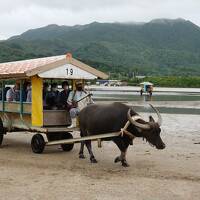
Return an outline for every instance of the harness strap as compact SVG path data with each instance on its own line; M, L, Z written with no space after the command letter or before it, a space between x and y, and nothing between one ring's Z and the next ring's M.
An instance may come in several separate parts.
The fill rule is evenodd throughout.
M122 133L120 134L122 138L124 135L126 135L131 139L133 140L136 136L128 131L127 130L128 126L130 125L130 121L127 121L124 127L122 128L121 128L120 132ZM132 118L134 121L140 119L142 119L142 117L138 115L134 115L136 116L132 116Z
M120 132L121 132L121 136L122 138L125 134L126 135L131 139L133 140L133 138L134 140L136 136L135 136L131 133L129 131L125 130L122 128Z

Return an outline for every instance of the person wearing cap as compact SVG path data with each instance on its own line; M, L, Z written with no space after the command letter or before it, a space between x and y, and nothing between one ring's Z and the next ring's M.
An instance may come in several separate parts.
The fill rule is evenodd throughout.
M93 103L93 100L92 100L90 95L84 90L82 82L76 82L75 86L76 88L75 90L70 92L69 95L67 102L70 106L71 107L69 111L70 112L70 116L72 120L72 122L70 126L67 128L71 128L76 127L76 118L81 110L89 104Z

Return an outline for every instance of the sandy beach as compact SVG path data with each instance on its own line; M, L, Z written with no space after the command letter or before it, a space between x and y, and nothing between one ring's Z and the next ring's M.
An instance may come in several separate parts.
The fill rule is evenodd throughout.
M96 142L93 143L94 152L99 162L96 164L91 164L88 159L88 153L86 160L78 160L79 143L74 148L71 152L62 152L60 148L56 146L46 148L44 153L40 155L33 154L30 147L31 135L24 133L10 134L6 135L3 145L0 149L0 199L5 200L49 199L81 199L85 200L92 199L142 200L162 200L173 199L180 200L187 199L199 200L200 196L200 126L198 115L180 115L162 114L163 118L162 137L167 146L165 150L160 151L153 148L140 139L136 139L133 146L129 148L127 159L130 165L130 168L124 168L119 164L114 164L114 158L120 153L114 143L110 142L104 142L102 148L98 148Z

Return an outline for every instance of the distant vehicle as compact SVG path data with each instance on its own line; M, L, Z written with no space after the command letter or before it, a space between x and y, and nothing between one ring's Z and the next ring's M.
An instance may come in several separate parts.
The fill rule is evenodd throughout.
M151 96L152 96L153 88L153 83L149 82L143 82L141 83L140 84L141 88L140 93L141 96L144 94Z

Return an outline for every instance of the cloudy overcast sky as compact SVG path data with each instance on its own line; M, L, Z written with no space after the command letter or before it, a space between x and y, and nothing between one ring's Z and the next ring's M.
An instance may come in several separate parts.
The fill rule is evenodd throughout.
M102 22L145 22L157 18L182 18L190 20L200 26L200 0L0 0L0 39L5 39L9 37L23 32L29 29L41 27L50 24L68 25L85 24L95 21Z

